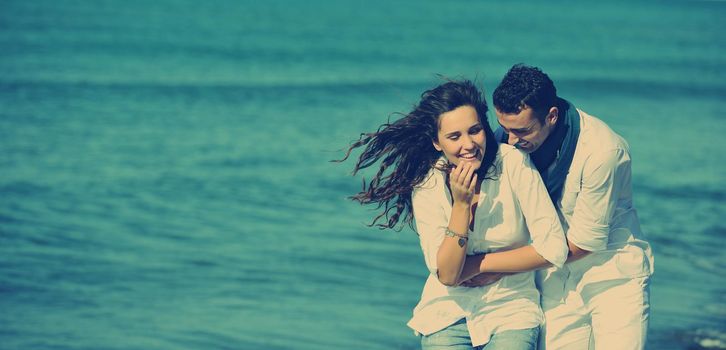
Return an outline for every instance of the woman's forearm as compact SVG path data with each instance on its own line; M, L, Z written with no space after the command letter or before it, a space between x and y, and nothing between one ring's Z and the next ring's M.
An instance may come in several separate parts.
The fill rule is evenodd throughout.
M532 245L526 246L510 250L486 254L480 263L479 270L481 273L490 272L523 272L540 269L551 265L552 264L539 254Z
M453 286L458 284L464 263L467 257L466 252L467 243L460 245L460 237L455 236L453 237L445 236L437 254L438 279L443 284L449 286ZM448 229L458 234L463 235L467 234L470 218L470 204L466 203L459 203L455 202L452 208Z
M551 266L551 264L535 251L531 245L511 250L494 253L472 255L467 257L457 282L459 284L472 278L477 275L484 273L499 272L523 272L540 269ZM567 262L571 262L580 259L591 252L581 249L568 241L570 252ZM510 261L507 259L514 259Z
M472 278L473 277L482 273L480 269L482 262L484 258L485 254L479 254L475 255L467 256L464 265L457 281L457 285Z
M550 266L552 265L538 253L536 251L532 245L522 247L493 253L472 255L467 257L456 284L458 284L482 273L501 272L515 273L535 270Z

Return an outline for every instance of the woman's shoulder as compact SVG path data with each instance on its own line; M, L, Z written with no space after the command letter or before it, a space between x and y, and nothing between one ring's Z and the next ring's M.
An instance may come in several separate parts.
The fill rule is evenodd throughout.
M418 194L428 193L432 193L445 186L445 179L443 171L440 170L433 166L426 175L422 182L414 186L412 196L414 197Z
M414 186L414 191L430 188L436 187L439 183L443 183L444 179L443 172L439 170L434 167L432 167L426 175L422 182Z
M522 151L511 145L507 144L500 144L499 147L499 156L503 158L503 159L512 158L518 158L520 159L522 158L527 154Z
M520 150L515 147L508 144L499 144L499 151L497 157L501 163L507 166L523 164L529 156L524 152Z
M510 177L519 172L519 170L532 166L527 163L530 163L529 156L528 154L508 144L501 144L499 150L497 158L498 158L499 174L503 173Z

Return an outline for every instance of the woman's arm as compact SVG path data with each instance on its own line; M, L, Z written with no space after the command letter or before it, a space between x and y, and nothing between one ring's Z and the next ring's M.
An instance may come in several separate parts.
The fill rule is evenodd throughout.
M449 176L449 186L451 190L453 200L453 204L450 218L448 226L448 230L454 233L454 236L446 235L438 250L436 258L438 269L438 278L441 283L448 286L453 286L458 285L461 273L467 259L466 253L466 249L468 241L468 230L471 214L471 205L475 190L477 177L472 166L468 162L464 162L453 170Z
M526 246L512 250L486 254L480 254L471 256L467 256L465 263L459 278L458 284L468 287L478 287L488 285L497 281L502 277L510 274L545 268L553 265L537 253L532 246ZM580 248L568 241L569 251L567 262L571 262L582 258L590 252ZM509 259L518 259L511 263ZM485 262L487 254L489 260ZM483 277L476 279L474 278L479 276Z
M467 280L479 274L486 273L512 273L525 272L551 266L551 263L541 256L532 245L522 247L510 250L493 253L472 255L467 258L459 278L459 283Z
M504 252L488 253L491 264L484 263L485 254L480 254L467 257L458 281L457 285L468 287L479 287L491 284L497 281L503 277L510 274L539 269L552 266L552 264L542 257L538 258L531 255L531 252L518 252L510 254L507 256L502 255ZM571 262L580 259L591 252L580 248L568 241L569 251L567 262ZM525 259L516 264L511 264L507 263L507 259L515 258L515 256L524 255ZM517 249L528 248L532 247L528 246Z
M517 151L513 150L503 158L504 176L508 176L511 184L511 189L521 211L531 237L531 244L529 245L509 250L477 255L469 257L463 267L459 282L464 281L481 273L509 273L524 272L543 268L554 265L562 266L567 258L568 252L568 247L560 221L553 204L539 174L527 156Z

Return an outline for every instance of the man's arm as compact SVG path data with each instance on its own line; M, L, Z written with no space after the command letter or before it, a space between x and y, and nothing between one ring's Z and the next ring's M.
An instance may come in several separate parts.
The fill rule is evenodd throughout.
M568 239L567 241L569 253L568 251L568 257L566 262L570 262L578 260L583 257L591 253L591 251L585 250L579 247L574 243Z
M625 149L612 149L598 152L592 155L584 164L581 189L576 198L567 233L568 247L570 251L568 261L572 261L580 258L590 252L603 250L607 248L611 224L623 187L629 183L630 175L630 158Z

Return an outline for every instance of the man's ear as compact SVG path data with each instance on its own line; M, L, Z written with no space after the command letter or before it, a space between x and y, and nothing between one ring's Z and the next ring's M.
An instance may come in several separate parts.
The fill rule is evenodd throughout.
M432 142L433 146L437 151L441 152L442 150L442 149L436 140L433 140Z
M559 113L559 111L557 107L550 108L550 109L545 121L546 121L548 125L555 125L558 119Z

